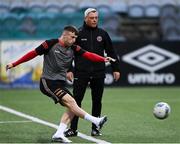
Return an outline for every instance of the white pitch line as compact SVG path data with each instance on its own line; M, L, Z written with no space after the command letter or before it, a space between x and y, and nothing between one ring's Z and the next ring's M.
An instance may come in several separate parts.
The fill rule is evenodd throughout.
M59 126L52 123L45 121L35 117L25 114L21 112L19 112L13 109L0 105L0 110L2 110L18 116L28 119L34 122L48 126L52 128L53 128L57 129L58 127ZM109 144L111 143L103 140L97 139L93 137L86 135L82 133L78 132L78 136L84 139L97 143Z
M110 144L112 143L99 139L97 139L93 137L86 135L82 133L78 132L78 137L85 139L90 141L95 142L99 144Z
M33 122L31 121L0 121L0 124L13 123L24 123Z

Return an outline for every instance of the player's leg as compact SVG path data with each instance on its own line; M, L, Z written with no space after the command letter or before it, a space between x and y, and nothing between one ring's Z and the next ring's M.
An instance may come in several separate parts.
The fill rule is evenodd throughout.
M73 96L78 106L81 107L81 103L84 97L85 92L89 81L89 78L78 78L74 80L73 87ZM66 133L64 133L66 137L68 137L77 136L78 130L77 132L78 122L79 117L75 116L74 117L71 122L70 128L69 129L64 132Z
M64 114L63 114L60 125L59 126L57 131L60 131L57 133L63 134L65 129L66 129L67 125L71 120L74 115L75 115L90 121L96 125L97 125L97 127L101 128L106 121L107 119L106 117L98 118L92 116L87 113L82 109L78 106L71 94L64 86L65 82L63 81L55 81L51 80L41 79L40 82L40 89L42 93L50 97L54 100L55 103L59 103L62 105L67 107L68 109L68 111ZM71 142L66 138L63 136L65 135L53 135L52 141L64 142Z
M72 112L73 114L81 118L89 121L93 123L97 126L99 127L99 124L102 118L98 118L93 116L89 114L77 105L77 104L73 97L72 97L68 94L64 95L62 98L62 102L68 109L70 113Z
M96 117L100 117L101 115L102 103L102 99L104 88L104 78L93 78L92 80L91 78L90 85L91 89L92 101L92 115ZM93 136L97 136L102 135L98 130L96 126L97 125L92 124L92 130L91 135Z
M53 136L52 135L52 140L55 142L66 142L64 143L68 142L72 142L64 136L64 132L66 129L69 122L70 124L70 122L74 116L74 114L72 112L68 111L67 111L62 115L60 123L57 130Z
M64 104L61 102L61 98L66 94L67 94L68 91L65 91L64 89L65 82L61 81L56 81L44 79L40 79L40 88L41 92L54 100L55 104L60 103L62 105ZM67 123L69 123L74 115L72 115L72 113L67 111L67 112L64 113L61 119L61 121L56 132L52 137L52 141L54 142L58 142L67 143L72 142L64 136L64 132L67 126Z
M65 107L66 106L68 109L69 110L65 113L63 115L61 119L61 122L56 133L53 135L53 139L56 139L63 136L63 134L69 122L70 122L74 115L75 115L81 118L91 122L93 123L100 129L107 120L107 117L103 117L99 118L93 116L84 111L83 109L79 107L73 98L68 94L67 94L63 96L61 101Z

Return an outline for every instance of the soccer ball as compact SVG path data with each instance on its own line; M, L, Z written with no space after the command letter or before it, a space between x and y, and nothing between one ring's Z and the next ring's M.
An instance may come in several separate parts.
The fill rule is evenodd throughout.
M163 102L158 102L160 103L157 103L154 107L153 113L156 118L160 119L164 119L168 117L170 113L171 109L169 105L167 103Z

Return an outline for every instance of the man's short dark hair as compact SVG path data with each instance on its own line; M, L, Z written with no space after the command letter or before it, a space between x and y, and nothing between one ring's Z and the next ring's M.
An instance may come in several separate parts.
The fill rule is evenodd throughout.
M75 33L75 35L78 35L78 30L75 26L71 25L64 27L64 30L69 31Z

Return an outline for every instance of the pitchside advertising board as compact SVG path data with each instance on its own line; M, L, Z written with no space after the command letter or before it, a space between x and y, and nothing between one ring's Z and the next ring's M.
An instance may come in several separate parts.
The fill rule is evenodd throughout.
M0 46L0 88L35 88L39 87L39 81L42 71L42 58L44 57L39 57L39 56L32 60L21 65L17 66L17 67L7 71L7 73L5 68L8 63L16 61L18 59L31 50L40 45L43 41L41 40L11 40L7 41L1 41Z
M180 86L180 42L158 42L154 43L130 42L118 43L113 43L117 55L120 61L121 79L117 82L114 81L111 68L110 63L106 63L106 72L105 85L108 86ZM17 60L20 57L43 42L42 40L23 40L19 41L1 41L0 46L0 88L39 88L39 81L42 71L42 67L43 57L37 57L30 61L18 66L15 68L6 72L5 67L7 63ZM73 83L68 82L69 86Z
M159 42L151 43L133 42L130 42L126 43L114 43L114 46L119 59L120 60L121 78L118 82L114 82L106 83L106 85L111 85L132 86L179 86L180 84L180 42ZM110 75L110 67L108 66L107 70L107 74ZM107 75L107 79L108 81L108 77L112 77Z

